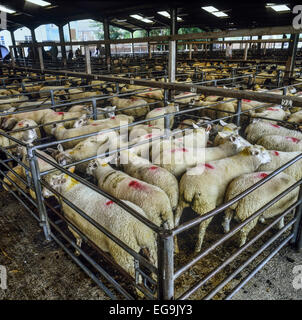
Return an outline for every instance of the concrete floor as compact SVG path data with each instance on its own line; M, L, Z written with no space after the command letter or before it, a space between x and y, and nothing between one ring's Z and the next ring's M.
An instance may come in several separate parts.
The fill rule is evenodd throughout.
M6 192L0 191L0 265L6 266L8 273L8 290L0 290L0 299L19 299L23 300L32 299L57 299L61 300L68 299L109 299L94 283L69 257L63 250L54 243L46 243L43 239L43 234L35 221L23 207L10 195ZM288 246L279 252L249 283L234 296L234 300L287 300L291 299L302 300L302 289L296 290L292 287L293 276L293 266L302 265L302 255L295 252Z

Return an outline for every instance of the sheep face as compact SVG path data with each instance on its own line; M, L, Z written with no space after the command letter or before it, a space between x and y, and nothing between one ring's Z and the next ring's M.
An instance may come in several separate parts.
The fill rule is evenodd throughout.
M59 175L53 175L49 177L46 177L46 180L50 187L59 192L61 192L60 191L62 187L67 181L67 180L64 173ZM42 193L42 194L44 198L48 198L54 196L54 195L48 188L44 187L43 186Z
M270 162L271 161L271 157L268 151L263 147L258 145L253 145L255 146L250 146L244 149L241 152L242 155L248 155L253 156L258 160L259 164L265 164Z
M86 115L83 115L81 118L76 121L75 122L73 126L73 128L77 128L82 127L88 124L88 120Z
M91 161L90 161L88 165L86 170L87 174L93 176L95 171L99 166L99 164L97 160L96 159Z

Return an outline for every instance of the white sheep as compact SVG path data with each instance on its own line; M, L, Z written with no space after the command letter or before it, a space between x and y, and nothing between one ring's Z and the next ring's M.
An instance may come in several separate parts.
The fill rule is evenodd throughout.
M284 152L273 150L269 152L271 159L269 163L261 165L258 169L257 171L273 171L279 168L288 162L301 154L301 152ZM302 177L302 159L289 166L286 170L285 168L284 172L292 177L297 181L299 181Z
M224 219L223 225L225 232L230 232L230 222L235 214L234 218L239 222L242 222L253 214L262 207L291 186L296 182L292 177L282 172L257 189L252 192L226 209ZM246 242L248 234L256 225L259 219L262 223L267 219L275 217L283 212L294 203L297 199L299 188L297 188L285 196L272 206L265 210L261 215L257 217L240 229L240 246L243 246ZM269 175L271 171L261 172L245 174L233 180L229 185L226 192L225 201L227 202L261 180ZM279 225L280 230L284 225L284 218L281 218Z
M137 97L128 98L130 99L114 97L110 99L109 100L113 106L116 106L118 110L121 109L127 108L126 110L122 110L121 112L127 115L137 117L141 117L146 115L150 110L145 100Z
M126 123L131 123L134 121L134 117L121 114L108 118L99 120L95 120L87 118L85 115L80 117L81 118L76 121L75 120L73 127L75 128L79 128L87 125L96 126L106 129L110 127L111 128L117 126L119 126L121 122Z
M136 252L141 254L157 268L157 247L155 235L153 231L112 201L108 199L91 189L75 180L68 175L60 174L62 175L51 176L47 181L51 187L57 191L92 219L127 245ZM95 227L58 197L63 209L64 214L69 221L73 224L90 240L98 247L102 250L109 253L120 266L133 277L135 278L135 267L134 258L118 245ZM142 209L130 202L121 200L127 205L138 212L142 217L147 217ZM75 235L77 245L81 247L82 237L73 229L69 226L69 230ZM44 188L43 193L44 197L52 196L52 192Z
M223 203L224 195L228 184L235 178L243 174L253 172L262 164L270 162L269 152L262 147L258 146L251 146L246 148L238 154L231 157L202 164L190 169L182 176L179 187L180 189L180 198L177 210L175 216L175 225L178 225L183 209L190 206L194 211L200 215L204 215ZM212 217L200 223L199 230L198 241L196 245L195 251L200 252L203 240L207 227L212 219Z
M302 124L302 110L291 114L287 120L289 122L300 124Z
M196 148L180 146L174 145L174 147L169 149L164 149L159 155L152 163L159 165L167 170L177 177L180 177L186 170L195 166L199 163L203 163L224 158L231 156L237 153L241 150L246 146L246 142L238 135L234 134L232 135L224 136L224 143L216 147L204 148Z
M284 111L282 107L280 106L273 106L275 107L270 107L261 112L256 112L260 109L252 110L251 109L250 114L253 118L254 117L268 118L278 120L283 120L287 117L288 113L289 112ZM275 123L274 121L273 123Z
M120 199L131 201L143 209L150 220L158 226L167 226L168 230L174 228L173 213L169 199L165 192L160 188L137 179L133 178L125 173L114 169L106 162L100 159L95 159L90 162L87 169L87 173L94 176L97 179L99 188Z
M294 137L300 139L302 139L302 133L297 131L288 129L283 127L276 124L273 124L267 121L258 120L254 120L254 122L248 125L248 126L245 131L245 134L248 141L252 143L256 143L258 139L259 139L264 136L269 135L276 135Z
M179 106L177 105L171 105L166 107L160 108L156 108L151 111L146 115L146 119L150 119L153 118L167 114L177 112L179 111ZM150 121L149 124L157 126L161 128L164 128L164 117L160 118L159 119ZM172 128L174 121L174 116L170 116L170 128Z
M298 139L298 138L286 136L272 135L267 135L257 140L257 144L260 145L264 146L266 149L273 150L283 151L287 152L302 151L302 140Z
M165 169L160 167L153 164L147 160L127 151L125 151L120 153L120 163L124 171L131 176L148 183L156 186L162 189L168 196L173 210L176 208L178 201L179 188L178 187L178 182L174 175Z

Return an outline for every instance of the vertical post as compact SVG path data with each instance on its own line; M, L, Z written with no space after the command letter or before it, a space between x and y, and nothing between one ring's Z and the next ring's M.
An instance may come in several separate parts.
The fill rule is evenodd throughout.
M245 47L244 54L244 60L247 60L248 49L249 43L247 42Z
M64 67L66 67L67 61L66 49L64 35L63 25L61 24L58 26L59 30L59 35L61 47L61 51L62 59Z
M14 31L10 31L12 43L13 47L14 45L13 51L14 49L14 54L16 60L18 57L17 48L15 47L16 45L15 37L14 35Z
M40 220L40 225L43 229L46 240L50 241L51 240L50 235L50 229L48 221L46 209L43 201L42 190L40 180L40 176L39 167L37 163L37 159L34 154L32 148L33 147L27 146L27 153L28 159L30 166L32 178L32 182L34 189L36 197L37 204L39 212Z
M94 97L92 100L92 108L93 116L93 120L97 120L97 109L96 100ZM105 114L104 116L106 117L107 115Z
M70 23L68 23L69 37L71 43L72 41L72 37ZM73 49L71 44L70 47L71 52Z
M38 47L39 60L40 64L40 68L42 73L44 72L44 62L43 58L42 47Z
M14 55L13 51L14 53L14 48L10 47L10 51L11 61L12 67L15 68L15 59Z
M241 111L242 101L243 100L239 99L237 101L236 117L236 126L239 127L240 125L240 115Z
M36 50L34 45L37 43L34 29L32 28L29 30L31 31L32 43L33 44L32 47L32 65L34 61L35 63L36 57L37 59L36 54Z
M159 276L158 277L158 300L173 300L174 296L174 282L173 278L174 274L174 243L172 233L168 230L164 230L158 234L158 272Z
M173 82L175 81L176 71L176 41L174 40L170 40L169 43L169 55L168 72L169 82ZM176 33L177 10L178 9L174 8L173 7L170 11L171 22L170 31L170 35L175 35ZM169 91L169 99L171 100L172 93L173 92Z
M299 38L299 34L291 34L288 51L288 61L287 59L285 74L284 79L287 84L293 75L295 65L297 49Z
M295 223L293 231L294 235L294 236L291 242L294 247L299 251L302 249L302 204L301 204L296 208L295 212L295 216L297 219L296 223ZM298 200L301 200L302 198L302 188L300 185Z
M104 18L103 22L104 30L104 40L106 41L105 44L105 54L107 67L109 72L110 72L111 66L111 50L109 40L110 42L109 24L109 22L107 18Z
M132 49L132 55L134 58L135 52L134 43L132 41L131 45ZM132 32L131 34L132 36L132 40L134 37L134 32Z
M192 44L189 44L189 60L192 60Z
M86 68L86 72L87 74L91 74L91 64L90 53L89 46L85 46L85 58Z

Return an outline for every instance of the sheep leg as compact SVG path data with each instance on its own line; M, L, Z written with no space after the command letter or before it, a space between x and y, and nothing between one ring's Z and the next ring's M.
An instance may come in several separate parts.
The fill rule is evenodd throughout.
M175 213L174 222L175 227L179 225L179 222L184 208L189 206L183 201L179 201L179 203ZM179 252L179 248L177 238L177 236L175 236L174 239L174 251L177 255Z
M73 230L73 229L69 227L70 228L68 228L71 233L72 233L76 240L76 245L79 247L81 247L82 243L82 239L78 233ZM75 251L75 255L78 256L80 256L80 254L79 250L76 249Z
M259 219L260 222L264 224L265 222L265 218L261 216Z
M259 219L259 217L257 217L243 227L240 231L240 240L239 245L240 247L244 245L246 243L247 237L249 233L256 225Z
M224 232L227 233L230 231L230 223L233 217L234 213L235 212L231 209L229 208L227 209L226 209L224 217L224 221L222 223L223 229L224 227Z
M210 218L200 223L199 229L198 240L195 249L195 253L197 253L201 251L201 249L202 245L206 230L211 221L213 217L210 217Z

